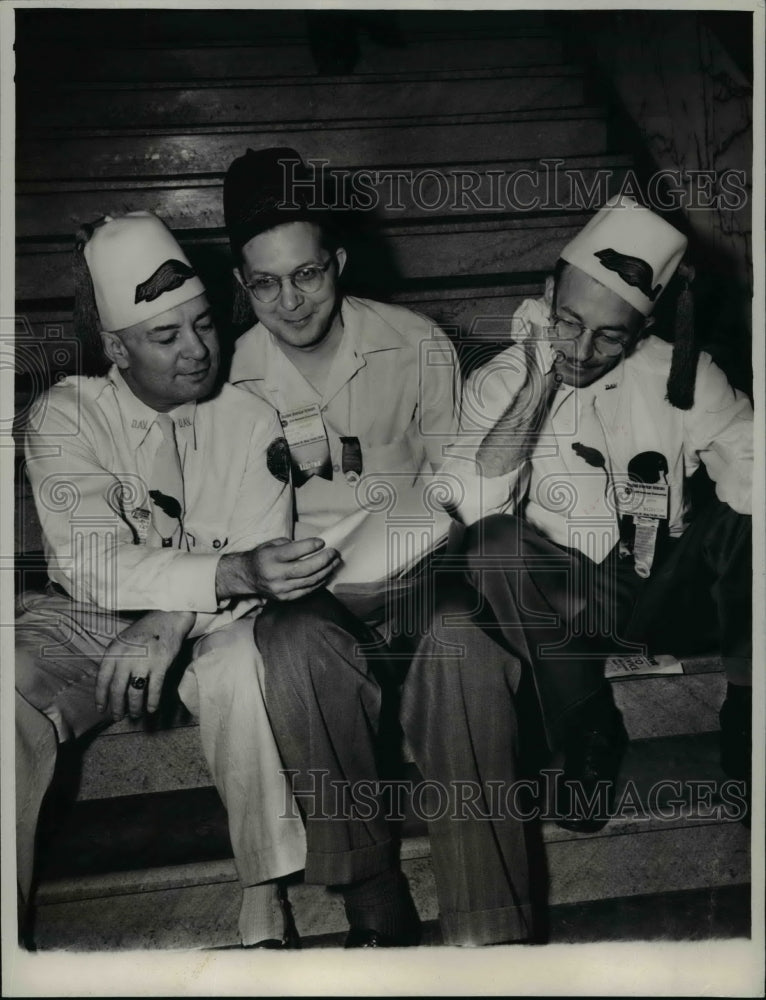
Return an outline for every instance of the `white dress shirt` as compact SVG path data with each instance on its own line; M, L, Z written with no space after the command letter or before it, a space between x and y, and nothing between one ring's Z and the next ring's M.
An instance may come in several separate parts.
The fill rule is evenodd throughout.
M262 324L258 324L238 339L230 373L231 382L262 397L282 413L315 403L320 409L329 445L333 475L332 481L315 476L295 490L296 537L320 535L341 552L344 562L333 583L370 583L394 576L445 538L451 521L437 499L451 488L436 471L444 460L444 447L457 435L461 383L454 349L444 332L429 319L404 308L347 296L340 307L344 331L323 394L319 394L282 352L274 338ZM362 456L362 475L343 474L341 437L358 437Z
M218 561L224 553L246 551L277 536L291 536L292 518L289 486L267 469L267 449L282 433L277 414L263 402L227 384L214 399L185 404L172 411L183 472L185 501L184 534L179 548L155 548L147 545L143 528L151 503L147 495L154 457L162 439L155 412L133 394L115 366L105 377L69 377L42 396L30 417L26 432L27 468L42 528L50 578L78 602L113 611L188 610L199 613L191 636L222 626L259 603L259 599L218 602L215 579Z
M459 514L468 524L494 512L519 513L557 544L577 548L598 563L604 559L617 539L621 486L628 482L628 463L641 452L654 451L664 455L668 466L669 505L668 526L671 537L684 532L684 481L703 462L715 486L717 496L739 513L752 513L753 411L747 396L732 387L708 354L702 352L698 364L693 407L685 411L672 407L665 398L673 346L650 335L638 343L633 353L591 386L580 390L562 384L556 391L530 458L509 474L493 478L481 475L474 457L489 429L498 421L525 381L526 362L523 345L517 342L472 374L465 386L461 435L444 470L462 478L466 493ZM517 340L533 342L539 372L550 370L555 346L535 332L551 324L544 300L526 300L517 313L513 329ZM586 463L573 448L574 443L601 448L603 440L605 470ZM602 504L596 496L609 484Z

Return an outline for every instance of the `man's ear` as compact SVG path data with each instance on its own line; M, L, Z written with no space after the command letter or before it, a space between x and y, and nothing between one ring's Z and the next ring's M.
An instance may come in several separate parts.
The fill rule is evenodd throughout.
M552 308L555 285L554 277L552 275L548 275L545 280L544 296L544 300L549 309Z
M124 370L128 368L130 361L128 353L122 340L118 334L109 332L101 331L100 335L104 352L108 359L119 368Z
M347 261L347 254L345 248L340 247L336 250L335 255L338 265L338 278L342 273Z

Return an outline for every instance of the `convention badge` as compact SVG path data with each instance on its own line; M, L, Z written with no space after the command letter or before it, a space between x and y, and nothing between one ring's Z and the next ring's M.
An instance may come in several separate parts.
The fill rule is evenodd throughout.
M135 507L129 514L130 522L137 536L137 544L146 544L150 526L151 526L151 512L144 508Z
M633 547L634 565L635 571L641 578L648 578L650 574L655 552L655 548L660 518L653 516L640 516L634 515L635 534Z
M667 519L668 515L669 495L669 487L667 483L649 483L632 481L625 484L623 491L630 511L634 516L661 519Z
M317 403L280 413L280 419L289 449L294 485L299 488L315 475L327 480L332 480L332 467L329 444L320 409Z
M342 445L342 450L341 467L347 482L350 486L354 486L359 482L363 467L363 463L361 445L358 438L353 436L340 438Z
M267 452L267 467L270 473L279 481L285 484L289 483L290 477L290 452L286 441L284 437L280 437L274 439L268 447Z

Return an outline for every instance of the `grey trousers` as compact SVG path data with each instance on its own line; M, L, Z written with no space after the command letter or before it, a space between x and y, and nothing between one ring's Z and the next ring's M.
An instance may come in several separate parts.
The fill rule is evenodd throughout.
M428 588L425 631L414 638L414 650L396 639L383 645L380 635L325 590L297 602L267 606L258 623L259 644L264 658L266 704L279 749L292 778L294 794L304 813L307 835L306 880L321 884L344 884L376 874L396 861L396 849L379 780L384 774L384 729L401 681L400 716L403 732L425 782L413 790L413 801L428 824L443 936L446 944L476 945L527 939L532 931L525 827L513 807L517 732L514 696L520 674L519 662L472 622L479 598L470 588L445 581Z
M581 705L604 688L603 669L606 656L649 651L681 654L708 651L718 645L729 682L750 684L752 663L751 606L751 518L737 513L717 500L702 508L679 539L669 541L667 554L645 582L635 572L631 558L620 559L616 550L598 565L578 551L554 544L523 519L510 515L493 515L471 526L463 541L467 580L485 599L495 620L488 633L520 660L533 679L549 741L554 746L564 739Z

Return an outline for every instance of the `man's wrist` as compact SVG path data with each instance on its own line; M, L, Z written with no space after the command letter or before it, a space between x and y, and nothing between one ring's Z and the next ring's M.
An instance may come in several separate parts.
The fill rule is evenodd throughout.
M250 569L249 560L245 559L247 553L230 553L221 556L217 564L215 581L216 597L220 601L235 597L254 595L256 590Z

